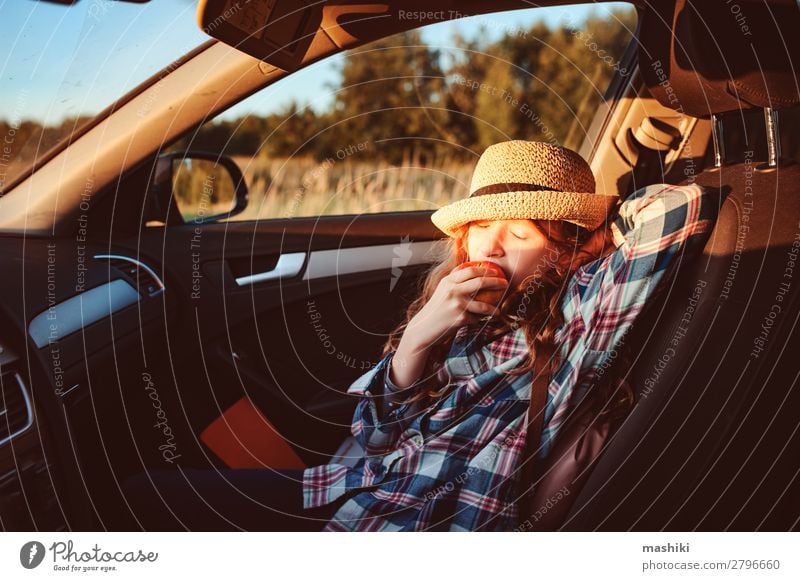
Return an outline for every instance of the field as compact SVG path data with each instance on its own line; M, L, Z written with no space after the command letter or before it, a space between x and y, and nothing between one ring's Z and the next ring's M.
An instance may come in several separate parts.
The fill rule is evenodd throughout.
M311 158L271 159L235 157L249 187L250 202L246 211L233 219L265 219L420 210L433 210L450 202L467 196L473 166L460 161L424 162L408 159L398 166L379 161L358 161L351 158L317 161Z

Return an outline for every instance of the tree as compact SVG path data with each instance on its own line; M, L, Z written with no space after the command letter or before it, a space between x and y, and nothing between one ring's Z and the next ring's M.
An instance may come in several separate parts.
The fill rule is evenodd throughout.
M404 151L414 150L416 154L432 154L441 147L434 141L441 138L435 124L447 123L447 114L444 110L444 74L439 65L439 54L422 43L419 31L411 31L375 42L347 54L342 70L342 88L337 94L335 110L339 125L336 130L340 147L356 142L369 142L379 156L399 163Z
M358 159L383 159L398 164L409 158L421 163L431 156L472 160L490 144L509 138L549 141L577 149L613 75L621 68L619 61L631 38L636 22L635 10L615 10L608 16L592 15L583 22L552 28L540 21L525 30L510 31L505 37L490 43L482 40L483 34L469 41L457 35L451 41L455 50L446 52L424 45L419 31L405 32L347 52L341 70L340 88L330 110L320 113L292 102L285 109L263 116L252 114L233 120L208 122L173 145L171 149L203 149L230 155L280 157L313 155L318 160L334 157L363 142L367 149L358 149ZM33 121L22 122L16 129L0 119L2 135L14 132L13 167L6 172L6 180L51 146L68 137L88 118L66 119L60 126L44 127Z

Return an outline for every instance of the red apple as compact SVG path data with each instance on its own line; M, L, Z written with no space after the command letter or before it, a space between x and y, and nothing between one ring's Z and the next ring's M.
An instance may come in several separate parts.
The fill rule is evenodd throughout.
M457 266L450 272L455 272L462 269L472 267L482 267L486 269L484 276L499 277L507 280L505 273L499 266L492 262L488 261L468 261ZM505 293L505 288L497 289L483 289L478 291L473 298L479 301L488 303L496 307Z

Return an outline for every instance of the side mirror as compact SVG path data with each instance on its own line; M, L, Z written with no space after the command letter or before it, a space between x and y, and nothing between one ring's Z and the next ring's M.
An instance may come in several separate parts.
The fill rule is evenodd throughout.
M196 151L186 151L162 154L157 159L151 187L155 204L153 217L170 225L191 223L198 224L213 222L231 217L244 211L248 203L248 191L243 175L237 164L230 158L213 153Z

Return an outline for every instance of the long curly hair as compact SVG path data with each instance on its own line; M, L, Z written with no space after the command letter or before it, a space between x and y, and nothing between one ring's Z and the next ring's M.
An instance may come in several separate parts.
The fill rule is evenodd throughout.
M562 299L573 273L582 265L600 257L575 254L593 232L573 223L557 220L531 220L549 240L545 252L552 257L571 252L574 258L568 262L543 257L543 267L528 275L517 285L508 289L498 306L500 312L498 316L482 318L480 332L484 334L486 343L522 326L529 349L524 364L506 373L515 376L534 370L534 355L540 354L545 361L541 364L543 371L553 375L561 365L555 340L555 332L564 321L561 309ZM630 361L623 344L613 363L596 381L591 390L595 421L616 421L626 416L635 401L634 391L624 376ZM389 336L383 348L382 357L396 350L408 324L430 299L441 280L458 265L469 260L468 241L469 224L464 224L448 242L442 261L433 265L422 282L418 297L408 307L405 319ZM401 403L411 403L422 400L426 406L444 395L455 385L443 381L439 373L451 348L456 333L452 333L445 339L432 346L421 377L412 391Z

